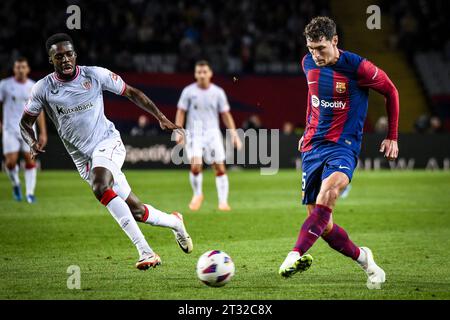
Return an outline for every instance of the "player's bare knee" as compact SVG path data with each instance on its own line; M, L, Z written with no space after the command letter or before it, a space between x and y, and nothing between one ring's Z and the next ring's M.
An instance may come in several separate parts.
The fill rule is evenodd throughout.
M9 170L10 170L14 169L17 164L18 160L18 156L13 154L7 154L5 157L5 167Z
M100 201L102 199L104 192L112 187L112 186L105 181L103 180L94 180L92 184L92 190L96 198Z
M226 169L224 165L216 165L215 168L215 172L216 176L221 176L226 174Z
M335 200L336 201L339 196L340 192L339 188L336 186L332 186L334 187L329 188L326 193L327 193L327 198L328 198L330 202L331 200L333 204Z
M195 175L197 175L202 172L202 166L200 165L191 165L191 172Z
M5 163L6 168L9 170L13 170L15 168L16 164L14 161L10 161L6 160Z
M330 207L334 205L335 202L339 196L340 192L338 187L336 186L330 186L322 189L319 194L317 198L317 203L323 205Z

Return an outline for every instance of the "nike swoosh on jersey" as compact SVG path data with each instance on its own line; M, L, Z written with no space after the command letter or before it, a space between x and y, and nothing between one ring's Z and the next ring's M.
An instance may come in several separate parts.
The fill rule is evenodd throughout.
M310 84L314 84L318 82L316 81L310 81L312 82L308 81L308 86Z
M340 169L346 169L350 170L350 168L349 167L340 165L339 168Z

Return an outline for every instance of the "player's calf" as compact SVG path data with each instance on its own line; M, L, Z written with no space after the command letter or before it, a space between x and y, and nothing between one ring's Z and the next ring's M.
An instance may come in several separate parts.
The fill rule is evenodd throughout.
M139 222L145 222L146 220L145 218L146 210L144 205L137 197L132 191L126 200L125 200L130 209L131 212L135 220Z
M330 231L323 234L322 237L328 244L331 248L337 251L346 256L351 258L356 261L360 254L360 250L350 239L346 231L342 228L334 223Z
M130 209L133 216L136 221L156 226L166 227L170 228L177 231L180 227L179 219L177 219L166 213L159 210L148 204L142 203L135 194L131 192L127 199L125 200Z
M191 169L189 174L189 178L190 182L193 192L193 196L190 203L189 202L189 207L192 211L196 211L200 209L202 203L204 198L202 190L203 178L201 161L200 164L195 164L194 161L191 165ZM195 158L192 160L195 161Z
M302 226L296 243L292 251L297 251L301 255L305 254L323 233L325 230L331 218L332 211L331 208L318 204L315 207L315 208L311 214L307 217Z
M215 163L214 166L216 177L216 186L218 197L218 206L219 210L224 211L230 211L231 209L228 203L229 183L228 177L226 173L226 168L224 164L222 163Z
M188 233L184 224L183 217L180 213L177 212L170 214L161 211L148 204L144 204L131 192L126 201L135 220L141 222L155 226L171 228L175 236L176 241L184 253L188 253L192 252L193 248L192 240Z
M10 153L5 155L5 166L6 172L11 182L13 190L13 198L17 201L21 201L22 199L22 194L19 175L19 167L17 163L18 157L18 154L16 154Z
M96 197L108 210L135 246L139 254L139 260L136 267L140 268L140 262L145 261L144 265L147 264L148 257L157 256L150 247L138 226L126 202L112 189L113 181L112 173L108 169L101 167L94 167L91 173L92 175L91 184L93 193Z
M28 203L35 203L36 199L34 194L36 183L36 178L37 172L36 163L30 159L29 158L26 160L25 169L25 175L24 173L25 179L26 195L26 199Z
M101 196L100 201L108 210L118 223L122 229L137 248L139 255L139 260L136 266L141 269L145 267L140 267L142 263L145 265L149 262L147 258L152 257L157 257L157 256L150 247L134 219L128 206L125 201L121 198L110 188L107 188ZM99 192L102 188L98 187L93 193Z

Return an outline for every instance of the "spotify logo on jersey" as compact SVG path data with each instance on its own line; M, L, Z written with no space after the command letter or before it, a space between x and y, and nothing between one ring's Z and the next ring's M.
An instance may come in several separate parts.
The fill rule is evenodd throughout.
M319 108L320 102L320 101L318 97L316 95L312 95L312 99L311 97L312 102L312 106L317 108L318 106Z
M316 108L317 108L320 106L324 108L325 109L329 108L336 109L345 109L346 105L346 102L340 101L332 101L320 100L316 95L312 95L311 100L312 106Z

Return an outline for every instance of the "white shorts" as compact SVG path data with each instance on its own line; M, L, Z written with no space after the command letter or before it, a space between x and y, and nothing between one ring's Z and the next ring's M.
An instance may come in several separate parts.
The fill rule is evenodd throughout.
M185 150L187 154L188 159L190 160L195 157L199 158L203 158L206 164L219 163L225 163L225 154L223 138L222 133L218 130L213 130L200 134L192 134L194 133L186 130L186 141Z
M20 133L21 132L12 132L7 130L3 130L2 134L2 138L3 154L5 155L9 153L24 152L30 152L30 148L27 144L23 139Z
M112 173L114 181L113 188L112 188L115 193L124 200L126 200L130 194L131 189L124 174L121 170L126 156L126 149L120 137L116 137L104 140L95 147L91 160L78 168L80 174L91 186L90 171L96 167L102 167L107 169Z

